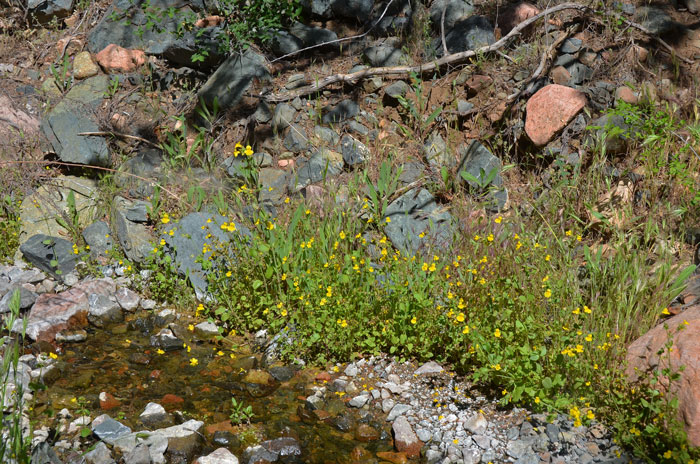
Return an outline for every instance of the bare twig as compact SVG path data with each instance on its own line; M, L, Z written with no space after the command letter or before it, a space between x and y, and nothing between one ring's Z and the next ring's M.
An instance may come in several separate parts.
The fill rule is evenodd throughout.
M445 4L442 11L441 20L441 38L444 56L449 54L446 43L445 34L445 18L447 6L448 6L449 2L445 2Z
M694 61L683 56L678 54L675 49L657 35L642 25L627 19L618 13L613 11L609 11L605 13L611 14L622 21L629 26L633 27L639 30L648 36L655 40L660 44L673 56L675 56L680 60L687 64L693 64Z
M116 132L108 131L101 131L99 132L83 132L76 134L79 136L111 136L121 138L131 139L139 141L147 144L151 146L156 148L160 148L160 145L157 144L141 137Z
M382 13L378 19L368 30L361 34L349 37L340 38L335 40L330 41L317 44L289 53L270 61L270 64L281 60L301 53L309 50L337 43L339 43L357 39L366 36L369 32L375 28L384 17L393 1L394 0L390 0L386 6Z
M541 77L547 67L547 63L552 59L555 51L564 40L565 40L573 33L577 26L573 26L560 34L557 38L547 49L542 55L539 65L528 80L524 83L518 91L508 96L507 101L510 103L518 99L526 90L530 85L533 82Z
M314 93L330 85L337 83L347 83L354 84L365 78L375 76L405 76L413 73L422 74L433 71L447 65L459 63L475 56L493 52L503 47L513 38L518 35L526 28L546 15L550 15L556 12L567 10L577 10L582 11L590 8L586 5L575 3L564 3L548 9L520 23L505 36L492 44L476 49L447 55L434 61L413 66L378 67L366 69L352 73L331 75L319 80L314 84L287 92L269 95L263 98L270 102L279 102L292 100L297 97Z

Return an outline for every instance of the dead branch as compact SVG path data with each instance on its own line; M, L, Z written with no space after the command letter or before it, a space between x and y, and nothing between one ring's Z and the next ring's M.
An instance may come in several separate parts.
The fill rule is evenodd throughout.
M101 132L84 132L76 134L79 136L109 136L121 138L131 139L139 141L149 145L155 148L160 148L159 145L146 139L136 136L116 132L108 131Z
M461 63L474 56L491 53L505 46L511 39L520 34L523 30L543 17L563 10L577 10L581 11L589 9L589 6L576 3L564 3L545 10L538 14L520 23L501 39L489 45L477 49L447 55L434 61L413 66L378 67L370 68L347 74L336 74L320 79L315 83L289 92L274 94L263 97L266 102L280 102L293 100L294 98L314 93L332 84L341 83L355 84L362 79L375 76L385 76L402 77L414 73L421 74L433 71L447 65Z

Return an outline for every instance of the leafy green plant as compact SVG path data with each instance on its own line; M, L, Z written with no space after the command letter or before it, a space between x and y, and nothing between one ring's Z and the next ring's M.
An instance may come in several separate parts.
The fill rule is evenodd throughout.
M248 405L244 405L243 401L238 401L235 397L231 397L231 405L230 420L233 425L238 425L244 423L249 423L254 416L252 406Z
M11 260L19 244L19 236L20 224L19 209L20 201L16 201L11 194L5 194L0 202L0 262Z
M49 70L54 79L54 81L59 90L63 93L67 92L71 85L73 80L70 71L70 58L65 54L62 61L58 66L50 65Z
M18 339L11 339L11 335L3 335L0 339L0 346L3 350L0 368L0 404L10 405L3 413L0 435L0 462L15 462L21 464L29 464L31 452L31 430L23 433L22 413L25 406L22 376L18 369L19 359L23 347L25 324ZM2 330L9 334L20 317L20 293L18 289L12 296L9 304L10 312L3 322Z
M68 231L75 241L79 241L81 230L79 213L77 209L74 191L70 190L67 196L66 201L67 211L61 211L59 216L56 217L56 222Z
M415 130L419 140L424 141L431 128L443 109L441 105L436 107L429 115L424 116L429 110L428 106L431 94L425 95L423 88L423 82L417 74L412 73L410 77L412 85L413 94L415 98L411 98L399 95L397 99L399 103L404 110L406 124L398 127L407 137L411 137Z
M110 80L107 89L104 93L104 97L107 98L112 98L118 92L120 83L118 78L117 76L113 76Z

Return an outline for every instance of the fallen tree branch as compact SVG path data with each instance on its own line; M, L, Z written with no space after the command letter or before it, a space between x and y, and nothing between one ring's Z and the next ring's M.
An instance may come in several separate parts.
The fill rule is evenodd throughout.
M76 134L79 136L109 136L136 140L147 144L155 148L160 148L160 145L157 144L141 137L116 132L108 131L101 132L84 132Z
M576 3L565 3L547 9L536 15L520 23L506 35L492 44L476 49L447 55L434 61L413 66L402 66L370 68L347 74L336 74L320 79L315 83L292 91L264 96L263 99L268 102L280 102L293 100L294 98L314 93L332 84L341 83L355 84L362 79L375 76L405 76L414 73L421 74L439 69L446 65L460 63L472 57L483 54L491 53L503 47L513 38L518 35L526 28L545 16L564 10L577 10L581 11L589 9L589 6Z
M572 26L560 34L557 38L547 49L542 55L539 65L528 80L524 83L520 89L516 92L507 97L507 102L511 103L519 98L528 89L530 85L542 76L547 68L547 63L553 59L553 55L556 49L573 33L577 26Z

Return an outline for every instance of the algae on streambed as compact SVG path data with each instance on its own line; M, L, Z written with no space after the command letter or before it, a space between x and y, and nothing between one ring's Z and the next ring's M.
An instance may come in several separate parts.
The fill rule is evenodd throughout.
M154 429L140 422L139 416L149 402L159 403L169 412L169 423L158 424L162 427L193 418L204 421L206 443L202 452L222 446L213 441L215 431L228 432L234 436L229 447L234 454L241 456L246 447L261 441L289 435L298 440L302 451L301 462L313 463L353 461L353 450L359 445L370 453L392 450L390 431L379 411L349 409L342 394L330 394L331 398L314 410L304 400L315 388L324 386L324 382L314 380L315 373L312 369L296 370L289 366L262 367L260 355L253 352L249 344L236 345L230 339L210 340L198 336L179 322L168 325L183 343L166 351L152 344L151 337L159 332L158 316L139 314L127 322L107 329L90 329L86 342L63 345L63 353L56 362L59 373L46 389L37 392L32 412L35 428L47 426L62 433L57 413L66 407L74 419L87 412L93 418L105 413L136 431ZM232 397L246 405L252 406L253 416L250 425L235 426L231 423ZM91 436L84 439L84 450L93 444L97 437ZM101 398L100 392L111 394Z

